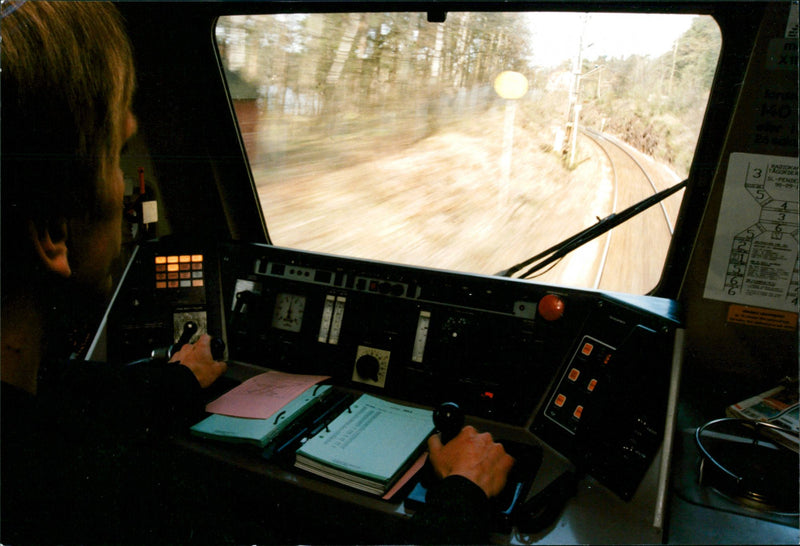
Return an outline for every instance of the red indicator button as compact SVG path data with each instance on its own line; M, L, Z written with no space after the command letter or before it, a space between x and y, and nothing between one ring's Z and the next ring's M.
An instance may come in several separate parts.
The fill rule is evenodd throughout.
M591 379L587 386L587 390L590 392L591 392L595 389L597 382L597 380L595 379Z
M573 413L573 417L577 418L575 419L580 419L582 414L583 409L583 405L578 405L575 409Z
M563 407L566 401L566 397L562 394L558 394L554 402L557 407Z
M553 321L561 318L564 313L565 306L563 300L558 296L554 294L547 294L539 301L538 310L541 316L548 321Z
M587 342L583 346L582 350L581 351L584 355L588 356L592 353L593 349L593 345L592 344Z
M572 368L569 373L568 376L569 380L573 382L577 381L580 375L580 371L576 368Z
M603 361L604 366L605 365L608 364L612 357L612 354L610 353L606 355Z

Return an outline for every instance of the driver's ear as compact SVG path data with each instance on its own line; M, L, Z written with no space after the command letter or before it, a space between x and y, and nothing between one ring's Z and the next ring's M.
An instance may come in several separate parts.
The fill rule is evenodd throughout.
M68 256L68 247L67 243L68 231L66 218L47 223L43 226L38 226L33 221L29 222L29 233L36 252L46 269L66 278L70 277L71 271Z

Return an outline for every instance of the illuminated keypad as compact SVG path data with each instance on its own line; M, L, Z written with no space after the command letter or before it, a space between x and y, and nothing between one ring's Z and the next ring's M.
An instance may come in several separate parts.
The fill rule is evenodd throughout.
M181 255L175 255L157 256L154 258L155 272L155 283L156 289L166 289L181 288L204 287L203 254L183 254Z

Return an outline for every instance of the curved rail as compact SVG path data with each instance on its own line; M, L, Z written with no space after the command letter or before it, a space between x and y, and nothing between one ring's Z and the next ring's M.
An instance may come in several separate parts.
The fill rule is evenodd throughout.
M599 139L588 133L586 129L582 129L586 136L593 140L603 152L607 158L611 167L613 180L613 188L612 213L617 213L618 197L618 183L616 167L608 151L602 145L599 141ZM607 233L599 267L593 283L593 289L599 288L605 266L607 261L613 230Z
M642 172L655 194L659 191L649 174L647 170L635 156L626 149L626 145L619 143L600 132L589 128L581 128L580 130L587 136L591 138L601 146L599 140L602 140L611 144L620 150L632 160ZM663 202L659 204L665 219L670 234L674 234L674 228L668 214ZM604 150L607 156L609 154Z
M612 213L616 213L618 204L618 183L617 170L611 155L604 144L611 145L630 158L642 173L652 189L653 193L657 193L658 189L646 169L636 157L621 144L609 138L600 132L589 128L582 127L580 130L582 134L597 144L608 159L612 169L613 179L613 194ZM594 281L593 288L597 289L600 285L607 261L613 230L608 232L599 267ZM673 226L663 202L659 203L670 234L672 235L674 231Z

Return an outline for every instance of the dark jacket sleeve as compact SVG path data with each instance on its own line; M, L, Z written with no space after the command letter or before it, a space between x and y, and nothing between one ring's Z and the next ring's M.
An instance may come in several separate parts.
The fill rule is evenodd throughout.
M491 509L490 502L483 491L476 484L461 476L450 476L432 486L427 492L425 505L416 513L412 521L413 535L410 542L423 543L457 543L464 544L487 543L491 529Z
M68 360L48 364L40 376L39 396L56 409L53 413L71 427L71 435L85 433L110 439L121 436L129 440L166 432L183 427L202 410L202 390L193 373L187 367L172 363L156 365L141 364L125 365L78 360Z

